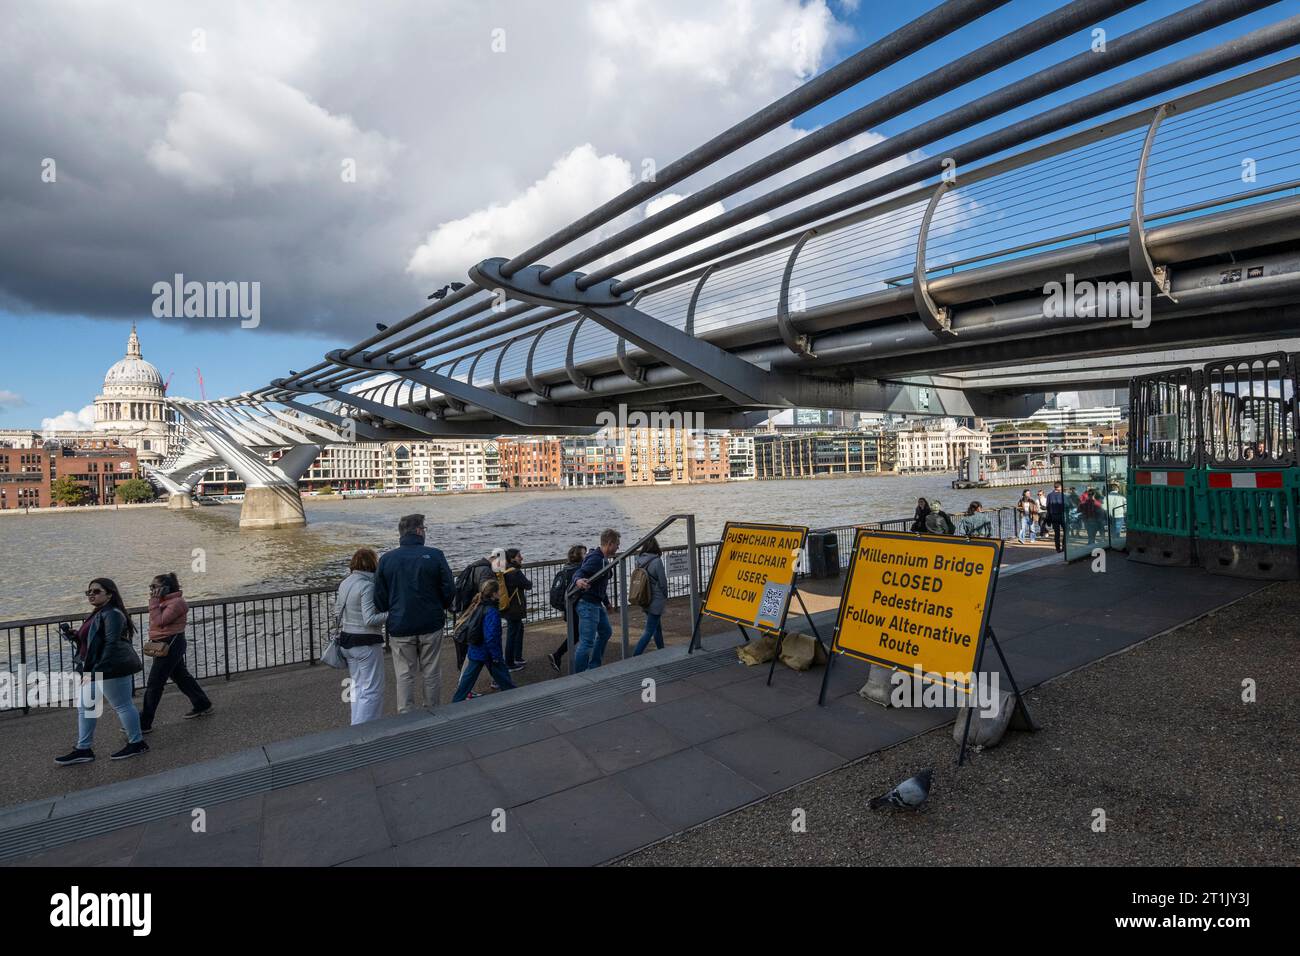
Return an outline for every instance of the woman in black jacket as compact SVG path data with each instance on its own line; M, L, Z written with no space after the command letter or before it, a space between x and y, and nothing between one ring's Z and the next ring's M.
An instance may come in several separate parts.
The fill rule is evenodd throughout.
M90 762L95 759L92 747L97 721L106 700L114 709L129 741L123 749L111 755L114 760L126 759L148 751L148 745L144 742L138 713L132 701L133 675L143 670L142 664L132 645L134 628L115 583L106 577L92 580L85 593L93 610L76 633L68 629L65 633L77 643L78 669L82 674L78 712L78 741L72 752L54 760L61 766Z
M926 532L926 519L929 515L931 511L929 504L925 498L919 498L917 506L915 510L914 521L911 527L911 532Z

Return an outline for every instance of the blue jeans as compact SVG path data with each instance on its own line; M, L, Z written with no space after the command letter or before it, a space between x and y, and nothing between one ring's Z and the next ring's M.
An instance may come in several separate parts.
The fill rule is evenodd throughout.
M1021 524L1018 539L1020 543L1026 543L1026 539L1033 539L1033 519L1031 515L1021 515Z
M515 688L504 661L500 660L482 661L467 659L456 690L451 701L458 702L465 700L475 684L482 670L486 666L499 689L506 690Z
M633 656L638 656L644 652L652 636L657 649L663 649L664 643L661 620L663 615L646 613L646 620L645 629L635 648Z
M139 713L132 702L132 677L128 676L85 683L81 686L78 713L78 735L77 749L87 750L92 748L98 718L92 715L94 706L102 707L105 702L112 707L128 737L129 744L142 741Z
M579 599L576 608L578 620L578 641L575 653L574 666L575 673L584 671L590 667L597 667L601 665L604 649L612 634L612 628L605 610L603 606L595 602Z

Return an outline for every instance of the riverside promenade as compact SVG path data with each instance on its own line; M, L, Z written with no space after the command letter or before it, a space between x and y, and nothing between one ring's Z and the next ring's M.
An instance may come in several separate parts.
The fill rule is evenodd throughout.
M658 652L435 710L278 741L148 775L148 759L125 763L138 777L91 789L48 795L0 810L0 859L19 865L593 865L612 860L952 722L953 710L887 710L858 696L868 668L844 658L835 664L826 708L816 705L822 668L800 674L778 665L772 687L765 686L767 667L745 667L734 656L738 633L714 627L705 639L705 651L686 656L680 643ZM1231 603L1265 586L1200 571L1139 566L1111 553L1105 574L1093 573L1087 560L1067 566L1049 549L1008 546L992 620L1019 683L1026 689L1107 657ZM184 722L184 733L221 736L223 721L245 733L259 726L255 700L246 699L205 721ZM829 635L836 599L812 596L818 628ZM72 719L69 713L6 721L3 735L23 734L22 725ZM248 678L274 694L274 675ZM838 591L838 581L822 581L813 591ZM645 700L646 679L654 680L654 701ZM978 759L997 760L996 749Z

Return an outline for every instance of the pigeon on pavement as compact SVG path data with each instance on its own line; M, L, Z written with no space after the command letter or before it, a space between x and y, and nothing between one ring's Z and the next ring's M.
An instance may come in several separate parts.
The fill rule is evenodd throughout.
M887 793L871 800L869 805L871 809L876 810L884 808L910 810L918 809L928 798L932 775L932 769L925 769L918 774L909 778L896 786Z

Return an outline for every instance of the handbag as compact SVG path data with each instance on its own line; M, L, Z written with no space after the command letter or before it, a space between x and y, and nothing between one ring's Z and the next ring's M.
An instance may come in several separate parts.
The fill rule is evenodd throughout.
M145 655L154 658L164 657L168 655L170 647L170 641L164 641L148 640L143 643L143 651Z
M321 662L333 668L340 669L347 669L347 662L341 652L337 639L332 638L323 650L320 659Z

